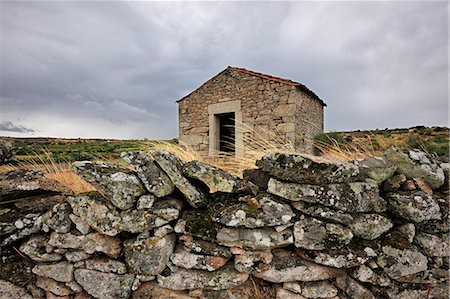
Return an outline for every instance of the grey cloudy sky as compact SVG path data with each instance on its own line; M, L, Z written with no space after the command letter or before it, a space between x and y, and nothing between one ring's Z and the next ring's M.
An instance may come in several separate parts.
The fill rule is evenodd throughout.
M219 2L0 2L1 47L0 58L0 135L29 136L128 138L171 138L177 136L177 100L229 65L289 78L307 85L328 104L325 114L325 126L327 131L403 127L418 125L448 125L448 2Z

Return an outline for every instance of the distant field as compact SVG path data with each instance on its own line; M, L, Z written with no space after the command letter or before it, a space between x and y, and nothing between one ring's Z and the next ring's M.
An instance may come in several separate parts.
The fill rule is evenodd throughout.
M448 155L449 149L449 129L445 127L428 127L418 126L418 127L399 129L372 130L343 132L331 132L318 135L315 139L317 146L323 150L332 150L337 149L348 152L366 151L370 155L378 154L393 145L404 149L419 148L433 155L440 156ZM16 159L20 162L25 163L30 162L39 163L48 161L49 157L56 163L63 163L81 160L100 160L115 161L119 160L121 151L151 151L156 141L146 140L116 140L94 139L71 139L49 138L22 138L0 137L12 141L17 150Z

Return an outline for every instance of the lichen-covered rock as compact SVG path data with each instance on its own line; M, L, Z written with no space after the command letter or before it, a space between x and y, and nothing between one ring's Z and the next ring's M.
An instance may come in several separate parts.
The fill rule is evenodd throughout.
M70 205L66 202L64 203L56 204L55 206L42 216L42 220L45 225L57 232L62 233L66 233L70 231L72 223L71 219L69 217L71 210Z
M249 274L236 271L232 265L227 265L216 271L191 270L182 268L178 268L175 272L167 273L163 273L162 275L158 275L157 279L160 286L171 289L176 290L206 289L219 290L231 288L243 284L248 278Z
M157 282L153 281L151 282L146 282L142 284L137 290L132 293L132 299L145 299L154 298L175 299L193 299L195 298L190 296L181 291L177 291L166 288L162 288Z
M320 205L316 205L301 201L291 202L292 207L298 210L307 215L343 224L347 225L351 224L354 220L353 216L351 214L344 212L340 210L336 210Z
M272 260L273 256L271 251L246 251L241 254L235 255L234 262L234 266L237 271L242 272L250 272L255 271L260 272L268 269Z
M350 298L355 299L376 299L376 298L372 293L372 292L364 287L349 276L345 275L336 278L336 286L348 295Z
M52 232L48 244L57 248L70 249L81 249L87 253L91 254L95 252L101 252L113 258L117 258L119 256L121 249L121 243L120 239L113 237L108 236L97 233L91 233L87 235L82 235L78 236L70 233L60 234L56 232Z
M121 275L112 273L105 273L93 270L83 269L77 269L74 273L75 280L83 287L83 289L91 295L97 298L112 299L125 299L129 297L131 292L131 287L134 280L134 275L128 274Z
M284 288L278 287L275 290L275 294L276 298L285 299L306 299L305 297L301 295L294 292L288 290Z
M168 176L171 180L175 186L186 198L189 203L192 207L197 208L202 206L206 204L206 199L205 195L185 178L182 173L183 162L176 156L166 151L158 151L153 154L153 156L156 162L163 170Z
M409 275L424 271L427 269L428 262L426 256L419 252L414 250L406 249L403 250L394 248L390 246L382 246L382 254L378 256L377 264L384 269L385 273L391 278L396 279L400 277Z
M385 181L384 180L383 186L383 190L389 192L398 191L407 180L406 176L403 174L399 174L391 177Z
M80 161L72 164L73 169L83 178L90 183L95 186L98 191L105 195L108 200L116 207L120 209L125 210L132 208L135 204L137 199L141 196L147 192L142 184L142 183L134 172L129 169L117 165L101 162Z
M341 225L332 223L327 223L311 217L303 217L295 223L293 232L294 236L294 245L297 247L312 250L319 250L340 248L349 243L353 237L353 234L351 230Z
M154 236L158 237L162 237L165 236L170 233L174 232L174 229L171 225L167 224L166 225L159 227L154 230Z
M13 161L14 152L14 148L12 143L6 140L0 140L0 165L3 165L9 163Z
M76 250L74 251L70 251L65 253L65 258L70 262L75 263L86 260L87 259L91 257L91 254L87 254L86 252L79 250L80 251Z
M261 272L255 271L251 274L256 277L270 282L277 283L300 281L315 281L326 280L337 276L340 272L336 269L323 266L304 260L296 255L284 250L278 250L273 252L274 256L271 268Z
M409 243L412 243L414 239L416 233L416 229L414 224L412 223L406 223L396 227L396 230L400 232L402 234L408 239Z
M353 232L356 236L369 240L373 240L379 237L393 227L392 222L388 218L378 214L359 214L354 217L354 221L348 226Z
M293 243L293 237L292 230L288 228L283 231L278 232L272 228L258 228L254 229L236 228L221 228L217 234L217 242L222 245L230 247L239 247L251 250L262 250L286 246Z
M77 216L74 214L70 214L69 217L72 222L73 223L74 223L76 228L79 232L83 234L87 234L89 233L91 228L90 227L88 223L83 219L81 217Z
M243 184L241 180L216 167L194 160L183 165L182 170L184 175L190 178L198 180L202 182L207 185L211 193L218 192L234 193L243 188Z
M290 291L297 293L307 298L331 298L336 296L338 292L337 288L333 284L328 281L321 281L317 282L301 282L303 283L295 282L287 282L283 284L283 288Z
M352 162L359 167L360 174L362 179L370 179L380 184L384 181L393 176L396 170L397 170L397 166L393 164L385 159L381 157L372 157L361 160L356 160Z
M23 239L23 238L39 232L41 231L43 225L42 220L42 215L34 213L26 214L23 218L15 220L14 225L17 229L11 232L14 232L6 237L2 237L1 240L0 247L11 243L18 240Z
M357 182L345 184L333 184L321 186L313 185L308 185L284 182L271 178L268 185L268 192L292 201L303 201L311 203L316 203L331 207L348 212L382 212L386 210L387 206L385 200L379 196L378 184L374 183L369 183Z
M269 173L274 177L283 180L305 184L320 185L324 184L343 183L350 182L356 180L359 175L359 171L358 167L350 163L319 157L303 154L281 154L266 156L256 162L256 165L261 169Z
M184 251L179 251L174 253L170 257L170 259L174 265L188 269L197 269L210 271L214 271L220 268L225 265L229 258L225 258L217 256L212 256L202 255Z
M145 194L138 199L136 209L151 209L153 205L153 204L157 198L157 197L151 194Z
M128 271L125 264L117 260L107 259L91 259L85 261L85 268L87 269L94 270L107 273L111 273L124 274Z
M387 197L390 210L398 216L407 220L410 220L416 223L428 220L436 219L437 220L441 219L440 208L438 204L430 195L420 191L417 191L409 193L388 193Z
M313 252L312 255L316 263L336 268L350 268L361 265L365 263L372 257L376 257L377 253L370 247L366 247L362 249L353 249L346 247L341 249L336 250L318 251Z
M41 235L37 235L31 237L20 245L20 251L30 257L33 261L38 262L53 262L58 261L62 259L62 255L55 253L47 253L45 249L47 245L49 240L48 236Z
M170 194L174 191L174 186L172 182L165 172L158 166L152 158L148 156L141 152L122 152L121 156L123 160L132 166L148 191L157 197L162 197L166 196Z
M213 241L216 239L216 235L219 228L217 224L212 219L208 212L203 210L192 210L188 211L184 211L181 218L177 223L174 228L175 232L181 234L185 234L197 237L207 241Z
M415 237L415 241L424 251L428 256L442 257L446 257L450 256L450 242L448 234L441 237L435 235L419 232Z
M430 164L427 157L427 161L421 161L421 157L418 161L413 161L408 155L404 153L400 150L396 148L391 148L384 153L385 158L389 161L398 166L398 172L403 173L406 177L410 179L417 178L422 178L426 180L431 185L433 189L436 189L443 185L445 177L443 170L436 164Z
M261 190L267 190L267 185L270 178L271 177L269 173L264 171L260 169L245 169L243 172L243 176L244 180L252 183L256 186Z
M275 201L268 194L259 198L253 198L246 202L231 203L224 206L218 205L212 207L213 213L212 217L213 221L217 222L230 227L245 227L250 228L285 225L290 222L295 215L289 205Z
M39 276L42 276L50 278L60 282L69 282L73 280L73 274L74 268L72 264L67 262L59 262L61 263L51 264L47 265L43 264L36 265L32 270L33 273Z
M389 278L385 275L383 274L379 274L375 272L369 267L365 265L360 265L360 266L353 269L349 271L349 275L351 276L357 280L364 283L369 283L373 285L376 285L385 287L389 286L391 282Z
M5 280L0 280L0 298L8 299L9 298L31 299L33 298L33 297L29 295L25 289Z
M232 253L230 251L228 247L222 246L215 243L193 238L192 236L184 235L179 238L179 241L182 242L183 246L193 252L199 254L222 257L227 258L231 257Z
M176 239L175 234L170 234L163 237L155 237L131 239L124 242L124 247L126 263L133 273L152 275L157 275L165 268L170 256L174 250Z
M38 276L35 283L37 287L38 287L48 292L52 292L49 294L51 297L51 293L52 293L59 296L67 296L72 294L75 293L72 289L61 282L58 282L52 279L46 277Z

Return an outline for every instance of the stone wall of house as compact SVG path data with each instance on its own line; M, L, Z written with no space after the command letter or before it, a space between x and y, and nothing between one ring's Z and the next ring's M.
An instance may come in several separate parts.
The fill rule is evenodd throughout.
M244 124L244 141L262 137L270 141L287 140L295 145L297 149L312 152L312 139L314 135L323 131L323 108L320 103L296 87L264 79L237 71L227 69L221 74L213 78L203 86L183 100L179 102L179 140L191 146L196 150L202 152L207 156L209 148L209 132L208 105L237 100L241 101L242 120Z
M0 298L237 298L241 299L258 298L362 298L449 298L449 210L448 183L449 163L432 159L420 151L404 153L392 148L383 157L347 162L341 162L307 155L279 154L265 157L256 163L258 168L245 171L243 180L211 166L197 161L185 163L170 153L161 151L149 156L139 153L123 153L122 157L129 166L89 162L76 162L73 166L77 173L95 186L98 192L75 195L55 182L47 179L37 172L15 171L0 175L1 222Z

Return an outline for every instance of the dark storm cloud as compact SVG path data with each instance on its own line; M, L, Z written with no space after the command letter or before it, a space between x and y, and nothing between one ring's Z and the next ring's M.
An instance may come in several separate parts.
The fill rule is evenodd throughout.
M18 124L23 128L32 128L40 135L78 137L141 138L169 138L177 136L177 100L229 65L238 66L289 78L306 84L327 102L326 129L331 130L395 127L418 125L446 125L448 117L448 4L444 2L230 2L213 3L207 2L172 3L150 2L1 2L1 42L0 65L1 71L0 123ZM19 135L31 135L32 131L10 132Z
M4 122L0 122L0 131L12 132L25 133L31 133L35 132L34 130L20 125L16 125L9 121L2 121Z

